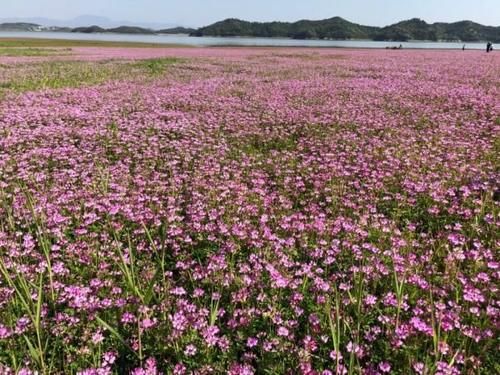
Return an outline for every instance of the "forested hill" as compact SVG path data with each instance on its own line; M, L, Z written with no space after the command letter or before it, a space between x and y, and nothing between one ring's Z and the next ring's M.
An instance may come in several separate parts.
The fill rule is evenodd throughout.
M257 22L249 22L236 19L228 19L203 28L198 29L192 36L241 36L264 37L286 37L300 39L368 39L379 29L375 27L364 26L352 23L339 17L335 17L330 19L319 21L314 21L302 20L294 23L278 22L261 23Z
M384 27L375 27L356 24L339 17L317 21L303 20L292 23L284 22L250 22L232 18L224 20L196 30L182 27L158 30L132 26L124 26L106 29L98 26L79 27L75 28L49 27L31 23L0 23L0 31L69 31L83 33L111 33L134 34L165 34L188 33L192 36L219 36L224 37L237 36L260 37L276 37L300 39L328 39L341 40L358 39L382 41L403 41L414 40L447 41L480 42L490 41L494 43L500 43L500 27L486 26L470 21L463 21L452 23L437 23L429 24L422 20L415 18Z
M373 38L375 40L398 40L402 41L413 40L450 41L457 41L472 42L485 41L500 42L500 27L485 26L471 21L463 21L452 23L439 23L429 24L422 20L418 19L411 19L380 29Z
M134 26L122 26L114 28L105 29L95 25L87 27L80 27L72 29L71 31L77 33L108 33L131 34L156 34L153 30L148 29Z
M218 36L281 37L299 39L361 39L387 41L428 40L433 41L485 41L500 42L500 27L485 26L469 21L464 21L453 23L439 23L429 24L419 19L412 19L381 28L356 24L339 17L316 21L303 20L292 23L284 22L250 22L237 19L227 19L199 29L190 34L194 36Z
M161 34L190 34L196 31L196 29L183 27L172 27L174 28L170 28L158 30L157 29L156 33Z

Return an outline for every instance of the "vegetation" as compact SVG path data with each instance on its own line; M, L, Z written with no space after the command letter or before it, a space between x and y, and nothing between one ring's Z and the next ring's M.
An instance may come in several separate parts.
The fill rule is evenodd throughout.
M169 46L168 44L133 42L98 41L88 40L73 40L51 39L33 38L29 39L19 38L0 38L0 48L29 48L64 47L68 48L75 47L118 47L123 48L127 47L136 48L164 48ZM179 44L174 46L179 47Z
M77 33L109 33L132 34L154 34L155 32L149 29L139 27L129 26L122 26L114 28L105 29L98 26L94 25L89 27L80 27L72 29L71 31Z
M422 20L418 19L411 19L383 28L377 32L374 38L376 40L391 40L396 41L419 40L427 40L436 41L440 40L451 41L463 41L467 42L484 41L500 42L500 27L485 26L469 21L464 21L453 23L441 23L429 24Z
M62 55L67 54L72 49L61 49L39 48L30 48L0 47L0 56L43 56Z
M444 23L427 24L424 20L413 19L382 28L359 25L338 17L316 21L303 20L294 23L276 22L263 23L242 21L238 19L227 19L199 29L190 35L195 36L240 36L263 37L283 37L299 39L365 39L381 41L394 41L425 40L438 41L442 40L453 41L459 40L472 42L489 40L493 42L500 42L500 27L485 26L469 21L464 21L450 24Z
M299 39L369 39L371 34L377 30L377 28L354 24L339 17L335 17L330 19L321 21L312 21L304 20L293 23L279 22L262 23L256 22L249 22L236 19L228 19L203 28L198 29L192 36L203 36L207 35L216 36L241 36L264 37L285 37Z
M197 30L192 28L178 27L174 27L176 28L171 28L159 30L156 32L159 34L190 34L195 32Z
M119 27L107 29L104 31L113 33L134 34L155 34L154 30L133 26L121 26Z
M62 62L51 56L42 64L22 58L0 69L0 82L12 82L11 92L0 102L0 374L38 375L195 375L468 375L499 374L498 329L500 319L498 237L499 220L498 169L500 152L498 94L500 54L464 53L453 51L360 52L354 50L238 49L190 49L192 59L171 70L176 59L157 59L158 50L131 49L112 55L103 48L100 62Z
M102 33L106 31L105 29L100 27L96 25L92 25L94 26L84 27L79 27L72 29L72 32L83 33Z
M45 62L34 64L27 64L17 68L13 68L13 72L10 72L7 79L0 81L0 94L4 94L8 92L21 92L75 87L92 86L114 80L133 80L138 77L143 80L149 77L154 77L165 72L169 66L182 62L183 60L176 58L157 58L143 60L136 62L128 62L118 63L114 61L91 62L79 61L57 61Z
M340 17L334 17L328 19L315 21L307 20L301 20L293 23L283 22L250 22L232 18L224 20L202 28L196 29L180 27L158 30L157 31L140 27L128 26L107 29L97 26L80 27L72 29L60 28L47 28L34 24L20 23L0 24L0 30L21 30L30 31L41 29L48 31L71 31L77 33L112 33L135 34L189 34L193 36L215 36L228 37L237 36L260 37L278 37L300 39L335 39L339 40L356 39L361 39L381 41L399 41L418 40L441 41L464 41L468 42L485 41L500 42L500 27L485 26L469 21L464 21L452 23L439 23L429 24L419 19L406 20L383 28L362 25L350 22Z

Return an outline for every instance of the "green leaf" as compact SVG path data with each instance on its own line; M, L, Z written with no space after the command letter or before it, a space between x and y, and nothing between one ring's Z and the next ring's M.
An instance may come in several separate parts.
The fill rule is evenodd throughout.
M114 328L102 319L96 315L96 319L99 324L107 330L126 347L137 356L138 356L136 352L129 346L121 334Z

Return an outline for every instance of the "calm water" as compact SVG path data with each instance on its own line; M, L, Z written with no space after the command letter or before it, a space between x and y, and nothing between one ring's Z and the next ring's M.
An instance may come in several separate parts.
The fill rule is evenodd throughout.
M142 42L169 44L175 44L195 46L219 46L223 45L240 46L280 46L303 47L333 47L356 48L382 48L403 45L404 48L425 49L461 49L464 43L426 42L402 42L348 41L308 40L295 40L283 38L262 38L228 37L224 38L218 37L190 37L186 35L148 35L114 34L109 33L103 34L67 33L51 32L0 32L0 38L36 38L78 40L117 41ZM485 49L485 43L466 43L466 49Z

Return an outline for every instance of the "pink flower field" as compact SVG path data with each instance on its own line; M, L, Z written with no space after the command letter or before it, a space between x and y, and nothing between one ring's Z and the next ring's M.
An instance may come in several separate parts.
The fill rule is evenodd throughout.
M37 57L0 57L0 332L0 374L301 374L305 375L374 374L495 374L500 372L499 224L500 82L500 54L477 51L415 51L241 48L175 48L169 49L79 48L67 54ZM47 83L57 73L57 85Z

